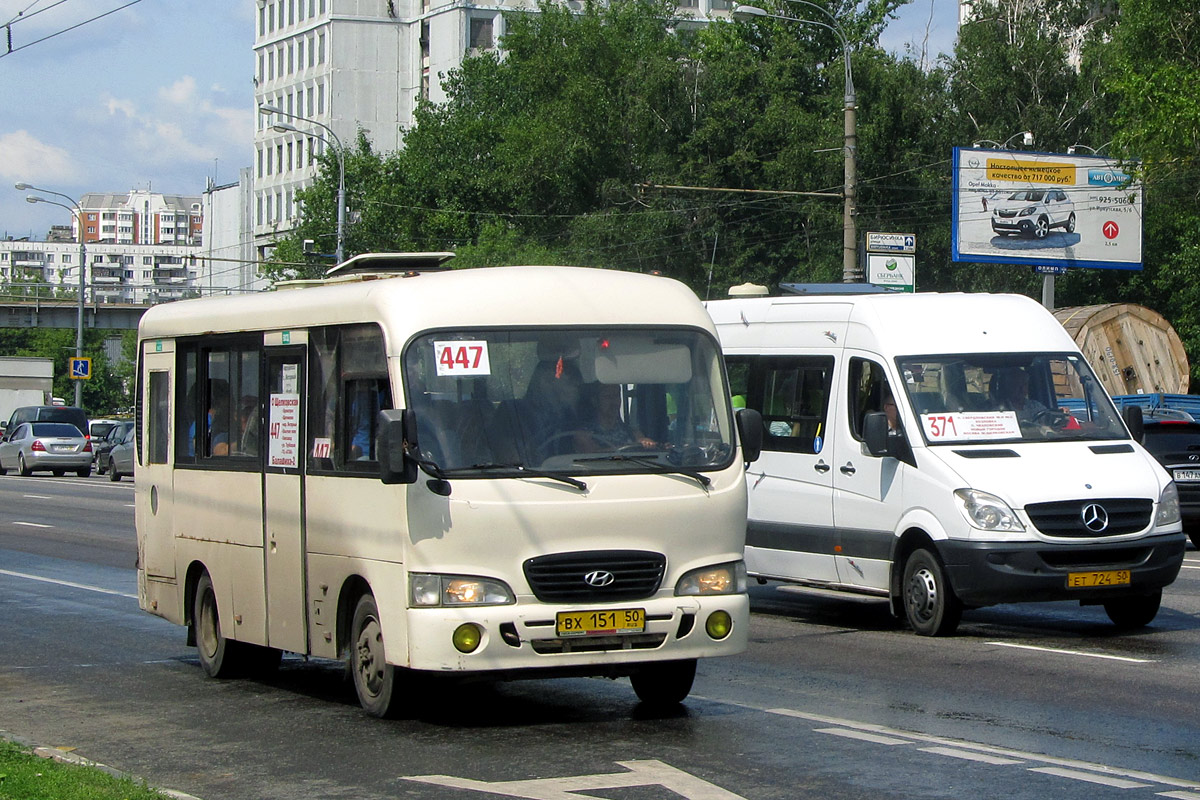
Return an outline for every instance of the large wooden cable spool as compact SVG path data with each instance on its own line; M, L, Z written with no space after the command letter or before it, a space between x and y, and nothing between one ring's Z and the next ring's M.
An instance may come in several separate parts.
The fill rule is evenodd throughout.
M1136 304L1116 303L1110 304L1059 309L1053 313L1074 340L1110 395L1146 393L1188 394L1190 380L1190 370L1187 355L1179 335L1165 318L1153 310Z

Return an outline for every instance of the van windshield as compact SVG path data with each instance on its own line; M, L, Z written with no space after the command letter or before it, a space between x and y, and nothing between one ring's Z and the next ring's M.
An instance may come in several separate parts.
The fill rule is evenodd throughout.
M1076 353L988 353L984 354L904 357L896 359L908 396L926 441L931 444L956 444L1064 440L1112 440L1129 438L1124 423L1086 361Z
M405 351L405 394L417 420L418 444L421 454L445 473L460 476L497 477L533 469L575 474L719 469L731 463L734 447L728 397L716 343L701 331L672 329L522 329L432 332L415 339Z

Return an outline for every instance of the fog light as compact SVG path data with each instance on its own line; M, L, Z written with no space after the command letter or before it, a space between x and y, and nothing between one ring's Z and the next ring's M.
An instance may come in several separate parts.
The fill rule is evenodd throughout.
M730 613L720 610L712 613L707 619L705 626L706 631L711 638L715 640L720 640L725 638L730 634L733 625Z
M471 623L466 623L459 626L454 632L452 639L455 648L460 652L465 654L473 652L479 647L482 639L482 630L478 625Z

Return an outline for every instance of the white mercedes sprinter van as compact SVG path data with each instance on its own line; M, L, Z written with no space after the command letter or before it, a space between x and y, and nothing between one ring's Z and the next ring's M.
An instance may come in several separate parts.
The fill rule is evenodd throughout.
M1102 606L1121 628L1147 625L1158 612L1163 587L1176 579L1185 548L1176 489L1170 478L1135 439L1069 335L1051 314L1029 298L1007 294L878 294L731 299L707 303L726 356L735 403L761 411L765 435L761 457L750 468L746 568L755 577L891 598L893 614L904 615L917 634L938 635L953 633L964 610L998 603L1073 599ZM1066 414L1059 405L1072 397L1082 409Z

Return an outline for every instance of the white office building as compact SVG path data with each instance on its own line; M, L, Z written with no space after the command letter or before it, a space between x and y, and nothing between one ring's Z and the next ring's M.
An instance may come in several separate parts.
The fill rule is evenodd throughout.
M378 152L398 150L420 98L443 102L442 76L460 65L467 53L495 48L504 32L504 13L537 11L534 0L256 0L255 70L255 105L279 108L284 114L260 115L255 138L253 229L260 250L298 223L296 191L310 184L316 173L315 159L336 137L344 147L353 148L360 127ZM682 0L679 5L680 17L700 20L727 15L731 0ZM328 241L315 242L318 252L334 251L333 230ZM275 130L276 123L286 123L298 130ZM567 0L568 7L582 9L579 0Z

